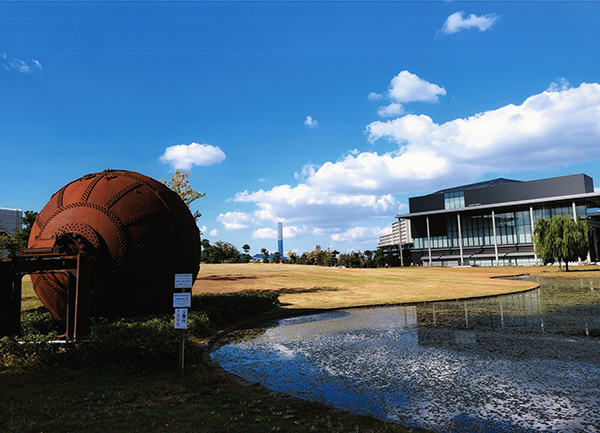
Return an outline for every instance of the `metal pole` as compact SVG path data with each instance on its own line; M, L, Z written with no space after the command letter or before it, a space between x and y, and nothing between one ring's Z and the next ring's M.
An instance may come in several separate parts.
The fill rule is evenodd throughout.
M431 247L430 227L429 222L429 217L426 217L427 229L428 246L429 258L429 264L430 268L432 266Z
M462 266L464 266L463 249L462 233L460 215L461 214L457 213L458 230L459 238L460 258L461 267Z
M183 377L184 373L184 353L185 339L185 335L184 337L185 330L181 329L180 332L180 336L179 357L179 367L180 373Z
M492 215L493 233L495 252L496 266L499 266L499 259L498 253L497 236L496 231L495 216L495 212L496 211L492 210Z
M399 236L400 240L399 245L399 253L400 255L401 267L404 267L403 256L403 237L401 220L399 218L398 220Z
M531 240L534 245L534 258L536 266L538 263L538 259L536 251L535 253L534 233L535 226L534 221L533 209L530 205L530 209L531 229Z

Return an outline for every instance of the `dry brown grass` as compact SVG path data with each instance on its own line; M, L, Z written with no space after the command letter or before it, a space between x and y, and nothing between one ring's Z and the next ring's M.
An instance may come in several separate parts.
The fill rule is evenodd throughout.
M319 309L400 303L408 303L495 295L521 291L536 287L535 283L494 278L522 274L569 277L575 277L582 272L600 275L600 267L588 267L574 268L574 272L560 272L554 267L521 267L435 268L344 269L299 265L259 264L234 264L212 265L202 265L193 293L218 293L251 290L273 290L280 293L280 301L288 308L296 309L313 308Z
M309 308L329 308L418 302L495 295L525 290L536 286L529 282L504 280L493 278L520 274L541 275L548 277L577 278L583 276L600 276L600 266L571 267L569 272L561 272L555 267L524 267L434 268L342 269L300 265L256 264L229 264L215 265L207 264L202 266L193 290L194 294L235 292L249 290L273 290L280 293L280 301L288 308L298 309ZM33 290L30 277L23 278L23 310L42 306Z

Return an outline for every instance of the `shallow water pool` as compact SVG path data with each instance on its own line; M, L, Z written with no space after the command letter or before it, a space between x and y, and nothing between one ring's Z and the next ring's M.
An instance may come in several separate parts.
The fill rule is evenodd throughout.
M345 310L273 321L262 327L230 334L213 349L210 357L226 370L280 392L357 413L373 415L382 419L441 432L600 432L600 279L579 279L573 280L540 279L541 288L521 294L463 302L446 302L385 308Z

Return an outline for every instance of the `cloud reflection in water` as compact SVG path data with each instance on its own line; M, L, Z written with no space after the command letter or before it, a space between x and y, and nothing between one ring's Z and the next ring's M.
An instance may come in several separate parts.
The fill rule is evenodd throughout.
M600 297L592 282L568 287L548 287L524 294L468 302L372 309L340 311L280 320L252 334L257 338L239 339L234 335L211 353L211 357L225 369L274 390L353 412L443 432L596 432L600 429Z

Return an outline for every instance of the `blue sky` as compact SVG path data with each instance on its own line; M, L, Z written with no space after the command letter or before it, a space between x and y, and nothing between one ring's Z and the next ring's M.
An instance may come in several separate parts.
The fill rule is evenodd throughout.
M176 168L189 169L191 185L208 195L191 205L203 214L198 223L207 239L250 245L253 253L276 250L277 221L284 222L284 250L311 251L315 244L343 251L375 249L379 235L387 233L396 214L407 212L408 197L452 186L499 177L525 180L584 172L600 181L600 2L167 2L132 2L0 2L0 206L40 211L57 189L81 176L109 168L136 171L158 179L170 177Z

